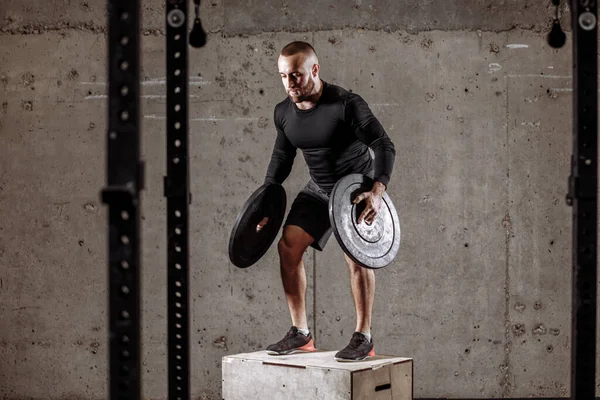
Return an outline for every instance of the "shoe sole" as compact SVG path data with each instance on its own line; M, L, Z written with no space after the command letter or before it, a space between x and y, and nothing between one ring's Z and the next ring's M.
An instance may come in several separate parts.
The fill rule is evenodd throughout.
M365 356L365 357L358 359L347 359L334 357L335 361L342 362L349 362L347 363L355 362L359 362L364 361L372 357L373 356Z
M342 358L334 357L335 360L339 362L357 362L364 361L371 358L375 356L374 349L372 349L367 355L361 358L351 359Z
M301 347L294 349L279 352L272 350L266 350L268 355L287 355L299 353L306 353L315 351L314 343L312 339L307 343L307 344Z
M270 355L276 355L274 356L281 355L287 355L303 353L309 353L315 351L313 350L300 350L296 349L294 350L283 352L279 352L267 350L267 354Z

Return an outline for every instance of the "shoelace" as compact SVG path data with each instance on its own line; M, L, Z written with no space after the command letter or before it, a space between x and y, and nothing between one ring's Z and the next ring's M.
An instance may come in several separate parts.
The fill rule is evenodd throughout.
M298 332L298 331L292 328L287 333L285 337L285 339L293 338Z
M363 336L359 334L355 334L351 339L350 344L349 344L351 348L358 348L362 343L362 342L366 340Z

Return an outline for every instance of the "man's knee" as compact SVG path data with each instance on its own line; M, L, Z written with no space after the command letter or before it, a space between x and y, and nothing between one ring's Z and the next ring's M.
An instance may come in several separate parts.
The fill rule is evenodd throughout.
M296 243L291 240L287 239L283 236L278 243L278 251L283 265L296 265L301 260L304 250Z
M309 235L304 232L293 228L289 229L286 227L278 243L278 250L283 266L297 266L301 260L304 253L312 240Z

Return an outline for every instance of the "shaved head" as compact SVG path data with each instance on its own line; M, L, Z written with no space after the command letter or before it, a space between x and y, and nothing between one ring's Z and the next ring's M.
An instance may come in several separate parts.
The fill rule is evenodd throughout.
M295 41L286 45L281 51L278 62L278 68L285 88L291 100L296 103L301 103L312 97L319 92L320 86L319 72L320 68L316 52L313 47L309 43L301 41Z
M300 41L295 41L290 43L283 48L281 52L281 56L289 57L294 56L299 54L304 56L306 58L314 58L314 62L318 65L318 60L316 52L313 47L313 46L306 42Z

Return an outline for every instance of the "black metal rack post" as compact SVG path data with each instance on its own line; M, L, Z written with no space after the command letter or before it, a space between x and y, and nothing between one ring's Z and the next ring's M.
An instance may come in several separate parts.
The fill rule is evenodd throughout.
M576 400L595 399L596 344L597 238L597 165L598 153L597 148L598 108L597 35L597 0L571 0L573 43L573 152L571 160L571 172L567 202L573 207L572 256L572 321L571 344L571 398Z
M102 201L109 207L108 256L109 304L109 399L139 400L141 396L140 359L140 282L141 267L140 258L140 199L139 194L143 187L143 165L140 159L139 86L140 52L140 11L139 0L108 0L108 110L107 151L107 186L102 192Z
M166 88L167 92L166 113L166 135L167 175L164 182L164 194L167 199L168 293L168 395L170 400L178 400L189 399L190 393L189 342L189 284L188 261L189 257L188 240L188 205L191 201L189 185L188 134L188 37L187 33L188 15L188 0L166 0Z

